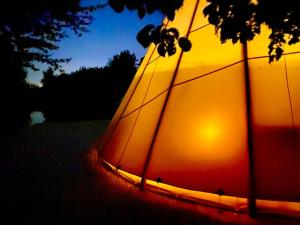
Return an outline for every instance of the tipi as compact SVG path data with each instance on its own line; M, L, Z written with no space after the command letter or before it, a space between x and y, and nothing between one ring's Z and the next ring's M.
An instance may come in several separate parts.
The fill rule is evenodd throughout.
M192 50L183 53L179 51L172 57L159 57L154 45L150 46L146 55L132 83L102 139L100 150L100 159L120 174L144 188L148 188L201 202L241 211L266 211L286 212L300 216L300 63L300 46L287 47L283 56L278 62L268 63L268 32L265 28L262 34L249 43L246 51L246 45L227 43L222 45L214 32L214 27L208 23L202 12L207 1L188 0L177 13L174 21L168 23L166 27L176 27L182 36L186 34L192 43Z

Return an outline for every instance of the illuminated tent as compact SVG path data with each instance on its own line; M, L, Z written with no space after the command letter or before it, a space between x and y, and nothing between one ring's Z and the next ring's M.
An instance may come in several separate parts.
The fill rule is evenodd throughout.
M159 57L154 45L150 46L146 55L126 94L101 141L100 158L108 165L119 173L142 187L167 193L201 202L242 211L256 209L262 211L267 210L279 212L288 212L300 216L300 61L299 46L287 46L285 53L278 62L268 63L268 31L264 28L262 34L247 44L248 52L245 45L228 43L222 44L215 33L214 27L208 23L202 12L207 1L188 0L177 13L174 21L168 22L167 27L177 27L181 36L187 35L193 45L191 51L183 53L178 49L173 57Z

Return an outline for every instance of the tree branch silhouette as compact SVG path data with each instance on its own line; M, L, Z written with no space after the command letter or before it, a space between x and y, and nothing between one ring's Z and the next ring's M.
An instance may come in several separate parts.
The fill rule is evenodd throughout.
M269 36L270 41L268 46L269 62L280 59L284 51L284 44L292 45L298 43L300 39L300 9L296 0L279 1L269 0L206 0L208 4L203 11L204 15L207 17L210 24L214 25L222 43L229 41L233 43L251 41L255 36L260 34L262 25L265 24L269 27L271 32ZM169 55L173 55L176 51L177 46L181 47L184 51L188 51L192 47L190 41L183 36L180 42L173 31L177 29L171 27L172 31L167 31L160 26L156 26L149 24L142 29L137 35L137 39L143 47L147 47L152 43L158 44L158 51L161 56ZM146 0L137 1L123 0L108 0L109 4L116 12L120 13L126 8L129 10L136 10L139 18L143 18L146 14L150 14L155 11L159 11L165 15L171 21L174 19L176 12L183 4L183 0L154 1Z

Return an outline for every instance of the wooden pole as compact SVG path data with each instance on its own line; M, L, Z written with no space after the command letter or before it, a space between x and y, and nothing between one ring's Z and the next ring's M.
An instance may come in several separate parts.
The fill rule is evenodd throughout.
M158 133L164 114L166 108L171 92L172 88L176 78L180 64L183 54L183 50L181 50L173 75L172 79L170 83L166 98L160 114L158 122L156 127L154 133L146 158L145 164L142 173L142 177L140 185L140 189L143 190L144 190L145 178L147 170L150 160L153 150L154 146ZM188 38L189 34L189 33L191 30L193 23L198 7L200 0L197 0L193 13L190 23L188 28L186 37Z
M246 100L246 104L247 132L248 134L247 139L248 145L249 167L249 186L248 203L249 215L252 217L256 217L256 181L255 176L254 155L253 135L253 131L252 122L253 121L252 114L251 93L250 75L249 70L248 57L248 53L247 40L243 45L244 70L245 78L245 90Z

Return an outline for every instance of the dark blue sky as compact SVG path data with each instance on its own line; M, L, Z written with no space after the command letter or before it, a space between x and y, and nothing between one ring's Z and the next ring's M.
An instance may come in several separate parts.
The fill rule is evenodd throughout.
M145 53L146 50L136 41L136 34L142 27L149 23L160 24L162 20L162 15L158 13L148 16L147 16L142 20L139 19L135 11L132 12L126 11L120 14L115 13L109 6L103 9L94 13L94 21L88 28L90 31L81 37L77 37L70 32L70 37L63 40L58 44L60 48L52 53L54 57L63 58L73 58L68 64L63 64L63 69L68 73L76 70L82 67L88 67L103 66L107 63L109 58L123 50L127 49L136 54L137 58L142 57ZM39 83L42 77L42 71L47 69L48 65L36 64L41 70L37 72L35 72L28 70L27 80L34 83Z

